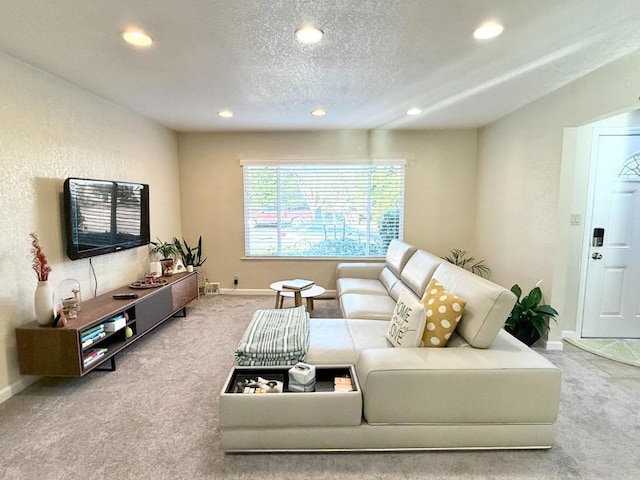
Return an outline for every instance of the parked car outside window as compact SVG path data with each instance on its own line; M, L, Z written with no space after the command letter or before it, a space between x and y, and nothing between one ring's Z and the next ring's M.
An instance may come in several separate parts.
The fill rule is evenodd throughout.
M314 215L312 211L307 208L302 207L300 208L284 209L280 210L280 223L297 227L310 222L313 218ZM274 226L278 224L278 212L276 207L266 207L260 211L250 213L249 224L250 227L265 226Z

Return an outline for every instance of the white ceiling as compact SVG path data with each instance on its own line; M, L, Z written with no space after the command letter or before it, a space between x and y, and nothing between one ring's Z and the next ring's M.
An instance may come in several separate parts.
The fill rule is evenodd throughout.
M349 129L401 128L411 129L480 126L490 122L640 47L639 0L63 0L0 0L0 50L178 131ZM120 39L120 32L130 26L141 27L154 38L154 46L145 50L131 48ZM471 37L473 29L487 19L499 19L507 29L496 39L480 42ZM305 23L313 23L325 31L324 41L316 45L303 45L294 40L294 30ZM421 116L407 117L404 112L413 105L423 108ZM225 108L236 112L232 119L219 118L215 112ZM320 119L309 114L316 107L324 107L329 113Z

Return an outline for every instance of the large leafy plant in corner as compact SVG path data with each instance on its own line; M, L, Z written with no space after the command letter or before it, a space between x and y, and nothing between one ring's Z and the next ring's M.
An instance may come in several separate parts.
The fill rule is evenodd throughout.
M505 330L527 345L530 346L546 334L549 329L549 320L554 318L559 314L551 305L541 304L542 300L542 293L540 288L536 286L526 296L522 297L522 291L518 284L512 286L511 291L516 295L517 299L516 303L506 321L505 326Z

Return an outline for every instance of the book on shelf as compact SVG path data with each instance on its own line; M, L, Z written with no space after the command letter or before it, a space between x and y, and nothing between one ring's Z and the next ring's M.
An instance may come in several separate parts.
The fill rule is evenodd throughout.
M104 324L102 323L100 324L95 326L91 328L85 330L81 332L82 337L87 336L97 331L105 329L104 328Z
M105 321L105 332L114 332L120 330L126 326L126 319L124 315L119 315L121 316L114 317Z
M87 334L83 333L81 337L81 343L83 343L88 340L96 337L104 333L104 325L105 324L101 325L99 330L96 330L91 333Z
M343 377L334 377L334 392L347 392L354 391L354 389L351 378L347 376Z
M82 348L85 348L101 340L105 337L106 337L106 332L103 331L97 335L82 342Z
M83 356L83 364L85 367L103 356L104 356L107 351L107 348L93 348L95 349L90 349L85 352Z
M312 280L298 279L293 280L288 280L283 283L283 288L290 290L305 290L312 287L316 283Z

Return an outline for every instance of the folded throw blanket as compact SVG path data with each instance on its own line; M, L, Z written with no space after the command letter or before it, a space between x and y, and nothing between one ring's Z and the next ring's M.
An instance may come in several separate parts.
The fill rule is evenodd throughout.
M301 361L305 361L309 343L309 315L304 306L294 308L261 310L255 312L235 352L235 359L239 365L293 365Z

